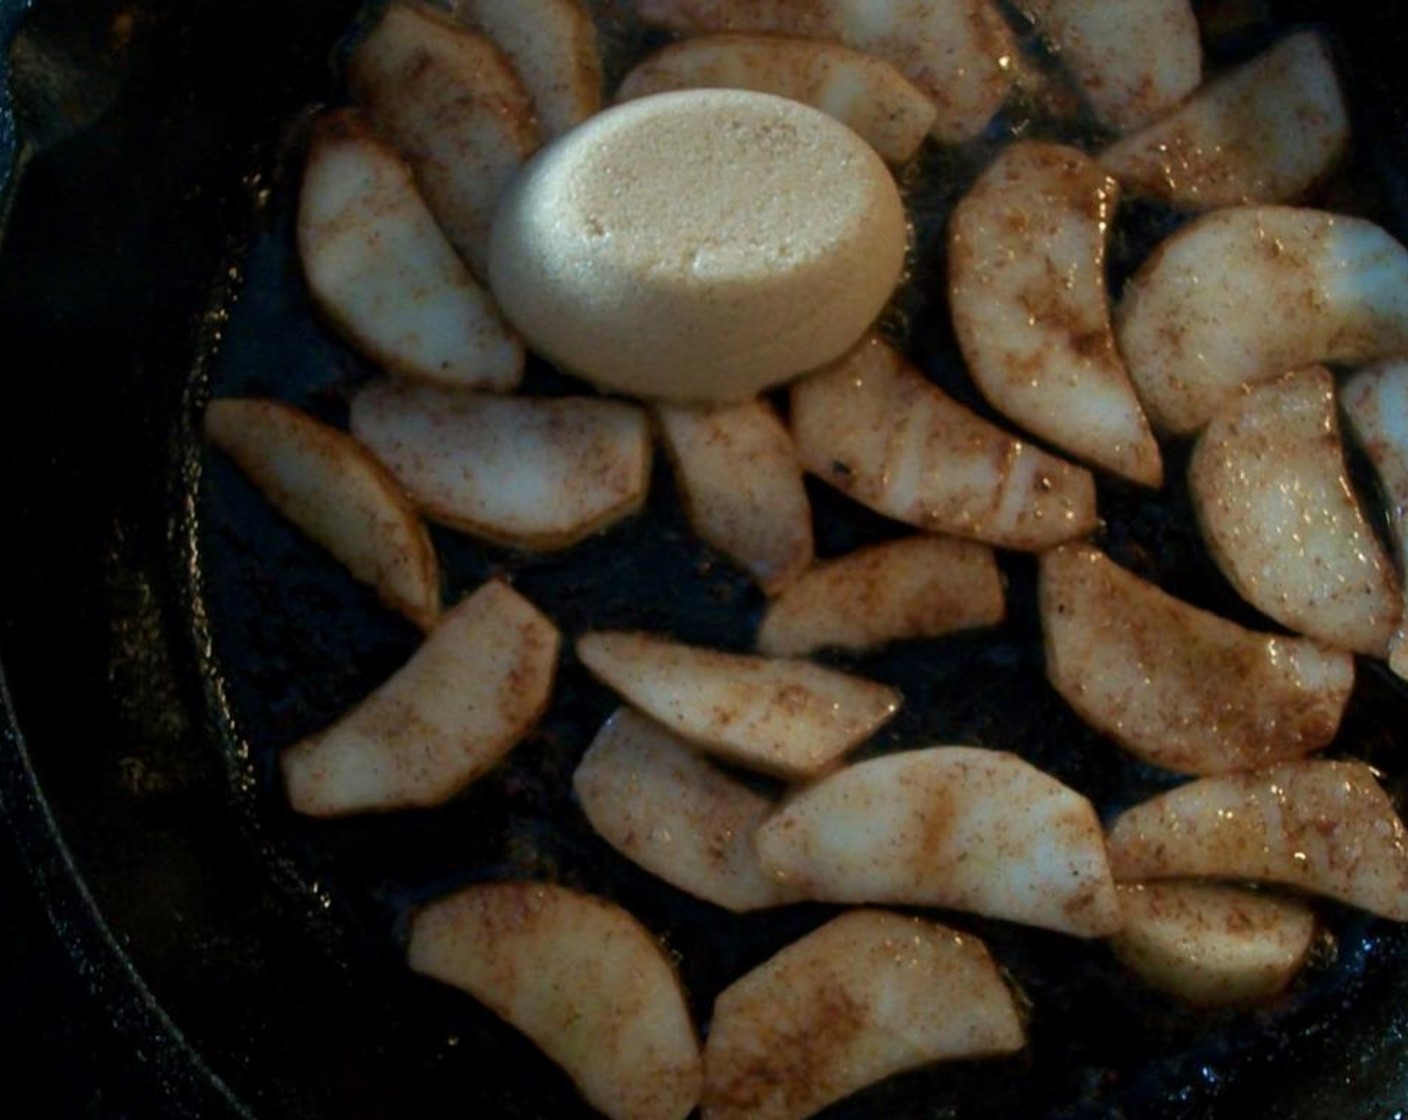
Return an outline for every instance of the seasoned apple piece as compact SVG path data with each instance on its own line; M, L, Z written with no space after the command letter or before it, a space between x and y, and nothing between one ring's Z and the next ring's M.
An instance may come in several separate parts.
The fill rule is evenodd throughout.
M993 406L1020 426L1081 459L1142 484L1157 487L1163 482L1161 454L1115 345L1105 278L1106 238L1118 200L1118 186L1090 158L1074 148L1027 141L1009 146L978 180L954 211L949 226L949 294L956 336L975 382Z
M1005 616L1004 588L991 547L955 538L919 535L872 546L821 564L807 572L770 604L758 631L758 649L769 656L800 657L827 647L863 651L901 640L939 637L952 632L997 625Z
M799 792L762 826L754 839L764 871L811 898L834 902L876 902L961 909L1083 937L1104 937L1119 927L1120 915L1101 828L1093 807L1083 796L1012 754L970 747L948 746L892 754L852 765Z
M1127 286L1115 320L1119 348L1154 427L1176 435L1192 434L1249 386L1316 362L1359 364L1408 348L1408 251L1379 227L1363 220L1314 210L1279 207L1247 207L1220 210L1196 220L1162 243Z
M693 37L678 41L649 56L628 73L615 95L618 102L666 91L694 88L732 88L771 93L803 102L833 116L868 141L885 161L900 165L913 157L929 132L938 113L933 101L886 62L835 43L762 33L738 32Z
M1408 834L1369 766L1353 761L1302 760L1280 764L1256 773L1201 778L1131 808L1116 819L1108 838L1111 867L1120 881L1194 877L1278 883L1332 898L1396 921L1408 921Z
M1277 381L1261 386L1210 422L1195 449L1189 468L1190 488L1199 522L1214 559L1242 596L1256 608L1291 629L1335 646L1383 658L1402 617L1403 599L1390 559L1385 555L1350 486L1339 435L1333 380L1327 369L1315 368L1289 374Z
M1001 547L1037 551L1089 534L1097 520L1092 474L1007 434L948 397L879 338L870 339L837 365L797 383L791 391L791 424L803 467L874 511L927 530L977 539Z
M1164 882L1118 886L1124 925L1109 941L1116 956L1146 983L1185 1002L1202 1007L1232 1006L1266 999L1280 993L1303 967L1317 930L1314 912L1305 902L1261 894L1240 888L1193 882Z
M698 1102L702 1077L699 1047L678 978L658 942L634 917L612 902L558 886L524 881L478 884L429 904L414 915L407 958L412 970L463 990L530 1038L567 1073L588 1103L613 1120L684 1120Z
M280 760L287 794L295 811L319 817L433 806L448 800L493 766L529 733L547 706L557 664L559 637L555 626L530 603L501 581L491 581L448 611L412 658L394 675L333 725L287 749Z
M751 31L837 41L890 63L935 103L937 114L931 132L942 141L959 142L981 133L1001 106L1012 83L1017 48L1009 28L990 0L922 0L901 4L878 4L873 0L816 0L803 4L792 0L753 0L742 4L729 0L635 0L636 10L645 21L682 33Z
M900 705L900 695L889 687L802 661L777 660L701 649L642 634L597 631L580 637L576 650L585 667L626 700L674 732L735 763L791 780L816 776L894 716Z
M800 1120L884 1077L931 1062L996 1056L1022 1050L1026 1039L1015 1001L991 956L979 940L932 922L874 909L845 913L786 948L723 991L717 998L705 1052L703 1120Z
M647 491L650 460L649 425L644 411L626 403L588 398L507 398L382 381L370 383L356 394L351 405L351 431L385 465L410 494L412 501L432 519L490 540L529 549L549 550L567 547L640 508Z
M603 76L595 26L579 0L452 0L452 10L459 19L483 32L504 52L532 99L540 128L547 139L559 136L601 109Z
M1024 5L1071 72L1099 120L1122 133L1136 129L1165 114L1199 86L1202 76L1202 54L1198 22L1188 0L1026 0Z
M232 458L239 468L280 512L342 563L356 579L376 589L382 601L426 630L434 626L440 611L439 562L422 522L390 474L351 437L286 404L270 400L226 398L211 401L203 414L205 438Z
M752 843L753 833L775 807L772 801L715 768L688 743L653 721L622 707L603 725L573 776L573 788L592 827L623 855L673 885L707 901L740 913L793 901L785 887L762 873Z
M1172 114L1108 148L1099 158L1106 169L1129 188L1190 208L1291 201L1307 193L1339 160L1348 146L1351 124L1327 46L1316 32L1294 34L1249 62L1205 86Z
M1040 606L1045 642L1047 676L1053 686L1087 722L1149 764L1187 773L1212 774L1252 769L1312 752L1333 740L1355 679L1353 656L1306 640L1253 632L1170 596L1116 564L1100 551L1088 546L1067 546L1043 554L1040 563Z
M462 26L449 15L410 0L393 2L349 58L347 77L355 99L364 107L377 131L386 136L410 164L428 206L453 246L481 278L485 276L490 225L501 193L539 142L532 104L510 65L488 39Z
M698 536L750 572L768 595L782 590L810 565L814 557L811 509L791 435L767 403L755 399L743 404L714 408L661 405L656 413L665 447L673 464L690 522Z
M304 273L314 300L351 342L371 359L394 372L426 380L472 388L508 390L519 384L524 360L522 345L506 326L489 295L475 283L421 199L409 169L392 148L376 137L354 111L337 111L321 116L314 127L299 201L298 246Z

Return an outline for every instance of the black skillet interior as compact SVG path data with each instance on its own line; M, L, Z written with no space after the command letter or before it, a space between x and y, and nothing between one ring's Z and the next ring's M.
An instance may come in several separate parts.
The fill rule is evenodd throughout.
M406 913L415 900L478 877L542 876L610 894L638 912L675 952L700 1018L721 986L830 913L807 907L739 921L648 879L593 838L565 791L565 777L612 701L568 659L553 711L534 740L460 801L432 813L332 824L299 822L282 807L273 773L274 749L328 720L405 658L415 637L271 514L225 462L199 454L192 424L208 392L276 394L336 420L364 366L314 324L289 251L288 213L306 107L337 96L330 52L356 4L39 0L35 14L53 43L78 28L123 68L115 102L93 127L35 156L16 191L0 262L0 322L11 401L0 417L6 498L0 509L0 640L9 722L0 779L5 808L79 965L161 1076L176 1116L383 1117L452 1109L479 1116L566 1116L584 1113L562 1075L470 1001L405 974L398 953ZM1396 929L1327 907L1328 938L1307 978L1275 1006L1239 1015L1190 1016L1127 982L1099 947L952 914L944 917L985 937L1032 1005L1031 1047L1017 1059L917 1072L835 1107L836 1117L1387 1117L1408 1105L1408 942ZM1013 621L1003 633L907 648L859 665L905 691L908 713L867 750L931 739L1018 749L1090 794L1106 813L1161 784L1083 729L1042 682L1028 564L1008 560ZM666 472L657 470L648 514L560 557L528 559L437 532L452 597L504 570L571 635L593 625L669 629L690 640L741 647L760 604L755 591L688 538ZM1408 235L1407 31L1387 7L1220 0L1229 57L1254 49L1265 25L1320 19L1331 32L1356 105L1360 154L1325 199L1375 214L1401 237ZM1247 618L1190 536L1185 495L1176 486L1157 500L1105 485L1106 544L1119 558L1187 596ZM1367 665L1340 745L1401 776L1408 697L1382 672ZM942 314L924 299L937 266L927 254L916 267L916 291L891 323L932 376L959 391ZM825 553L893 531L816 490ZM1134 207L1116 275L1171 218L1151 207ZM959 184L984 157L982 144L963 157L929 156L922 180ZM923 241L931 241L952 188L915 184ZM613 24L612 50L623 56L641 43L629 26ZM556 392L562 381L539 367L530 386Z

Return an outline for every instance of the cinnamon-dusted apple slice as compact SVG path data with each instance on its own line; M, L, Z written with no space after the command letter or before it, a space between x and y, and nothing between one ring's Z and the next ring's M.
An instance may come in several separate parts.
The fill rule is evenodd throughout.
M878 4L873 0L816 0L803 4L792 0L753 0L742 4L727 0L636 0L635 9L645 21L682 33L752 31L834 40L890 63L933 101L938 111L931 132L942 141L959 142L979 134L1002 106L1013 80L1017 48L1010 30L991 0L922 0L901 4Z
M722 408L660 406L656 412L664 445L672 461L688 515L696 534L752 574L766 593L775 595L810 565L814 557L811 509L791 435L768 404L758 399Z
M649 425L644 411L629 404L592 398L507 398L384 381L370 383L355 395L351 408L351 431L404 486L414 503L432 519L490 540L529 549L548 550L567 547L641 507L647 490L650 459Z
M1384 658L1402 617L1404 598L1390 562L1351 489L1340 441L1333 379L1328 370L1312 367L1260 386L1214 419L1200 438L1189 467L1190 490L1202 532L1219 567L1248 602L1289 628L1337 647Z
M1302 760L1280 764L1255 773L1201 778L1131 808L1116 819L1108 838L1111 867L1120 881L1193 877L1277 883L1333 898L1395 921L1408 921L1408 833L1368 765L1352 761Z
M650 635L619 632L593 632L578 640L577 655L592 673L637 708L680 735L737 764L791 780L813 777L827 768L896 714L900 703L899 693L884 685L805 662L724 653L680 644Z
M1154 426L1171 434L1192 434L1249 386L1315 362L1364 363L1408 348L1408 251L1378 226L1363 220L1315 210L1268 206L1222 209L1198 219L1161 244L1126 287L1116 318L1117 337L1126 365Z
M1148 763L1184 773L1211 774L1247 770L1307 754L1332 741L1356 678L1353 656L1309 641L1254 632L1177 599L1120 567L1093 546L1071 545L1045 553L1040 560L1040 600L1048 680L1086 721Z
M800 657L827 647L863 651L901 640L939 637L953 632L997 625L1006 616L1003 586L992 548L975 542L940 536L919 535L874 545L815 566L771 602L758 631L758 649L769 656Z
M996 1056L1022 1050L1026 1038L1016 1004L992 958L980 940L932 922L877 910L860 910L841 915L783 950L724 990L716 1001L706 1048L702 1115L705 1120L800 1120L884 1077L931 1062Z
M734 32L683 38L646 58L627 74L615 96L618 102L666 91L693 88L735 88L775 94L812 105L838 119L866 139L887 162L900 165L913 157L931 129L938 111L931 99L882 59L830 42L751 32Z
M1119 885L1119 895L1125 925L1109 941L1115 955L1147 984L1192 1005L1204 1007L1233 1006L1268 999L1283 991L1306 963L1316 931L1315 912L1303 901L1254 892L1243 888L1207 883L1170 881Z
M1350 133L1348 114L1328 48L1318 33L1304 32L1290 36L1256 58L1205 86L1174 112L1108 148L1099 158L1108 171L1131 189L1191 208L1291 201L1303 195L1328 173L1347 149Z
M325 113L314 126L299 202L298 245L305 276L315 301L352 343L371 359L394 372L426 380L473 388L508 390L518 385L524 362L522 345L506 326L489 295L473 279L435 221L416 188L410 170L393 149L375 135L354 110Z
M280 512L345 565L354 577L376 589L382 601L426 630L434 626L440 611L439 562L422 522L394 480L353 438L284 403L268 400L226 398L210 401L204 415L204 434L211 443L225 452Z
M1083 937L1104 937L1120 926L1119 909L1099 820L1086 798L1012 754L972 747L948 746L892 754L849 766L798 793L761 827L754 840L764 870L792 888L822 901L891 903L961 909Z
M433 902L414 915L407 959L412 970L463 990L533 1040L570 1077L588 1103L612 1120L683 1120L697 1105L701 1084L701 1061L698 1043L677 975L659 943L634 917L611 901L555 885L527 882L500 882L475 885Z
M364 107L377 131L387 137L411 165L426 202L452 244L480 277L485 275L490 224L502 190L539 143L532 103L509 63L488 39L462 26L450 15L413 0L397 0L391 4L350 57L346 74L355 99Z
M280 764L291 807L301 813L320 817L434 806L450 799L495 764L530 732L547 706L556 670L559 642L558 630L530 603L501 581L490 581L449 611L403 668L334 724L284 751Z
M872 510L923 529L977 539L1000 547L1036 551L1089 534L1097 520L1092 474L1001 431L946 395L879 338L872 338L835 366L795 384L791 393L791 424L803 466L811 472Z
M646 717L623 706L603 725L573 776L573 786L585 814L595 830L623 855L675 886L709 902L740 913L793 901L785 886L762 874L752 842L754 832L775 807L773 802L710 764L693 746Z
M1142 484L1157 487L1162 483L1161 454L1115 345L1105 278L1106 240L1118 199L1118 187L1091 158L1071 147L1026 141L1009 146L977 181L954 211L949 226L949 296L957 337L973 379L992 405L1020 426L1081 459Z
M579 0L453 0L452 9L458 18L484 33L504 52L533 101L537 119L545 138L557 137L601 109L603 76L595 26Z

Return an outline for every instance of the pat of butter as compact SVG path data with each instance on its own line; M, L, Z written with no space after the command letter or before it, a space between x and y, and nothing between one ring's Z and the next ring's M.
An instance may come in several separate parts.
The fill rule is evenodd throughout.
M505 314L536 351L606 390L680 402L742 399L841 357L867 331L885 305L903 270L908 229L903 204L889 170L863 139L821 112L773 95L728 90L694 90L647 97L601 113L539 153L510 187L496 217L491 241L490 282Z

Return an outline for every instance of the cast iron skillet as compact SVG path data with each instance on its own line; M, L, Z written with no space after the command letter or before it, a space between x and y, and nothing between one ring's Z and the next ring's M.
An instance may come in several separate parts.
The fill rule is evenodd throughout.
M288 200L306 106L337 96L330 51L356 6L348 2L37 1L11 60L20 129L0 111L0 158L8 217L0 263L0 325L8 399L0 419L5 499L0 505L0 664L4 664L0 799L75 963L160 1080L175 1117L393 1117L424 1109L487 1116L559 1117L584 1113L562 1075L470 1001L406 974L397 947L413 902L473 878L530 875L601 889L632 907L677 950L697 1013L727 981L828 916L819 906L736 923L625 866L588 833L560 782L611 702L567 660L560 699L535 742L461 801L434 813L331 825L299 822L283 809L273 777L273 749L327 720L404 658L415 637L272 516L223 461L200 454L194 420L210 391L275 393L336 420L363 365L314 327L287 247ZM951 915L986 938L1033 1002L1032 1047L1018 1059L919 1072L835 1108L837 1117L1388 1117L1408 1105L1408 943L1398 930L1331 907L1324 912L1336 941L1287 1000L1252 1015L1192 1018L1141 992L1111 968L1100 947ZM453 596L504 568L572 634L589 624L669 627L690 640L738 645L758 604L751 589L689 540L660 471L648 515L565 558L529 561L440 534ZM1044 687L1035 651L1030 565L1010 560L1013 623L1005 637L955 641L919 651L939 672L915 670L912 652L866 662L866 670L902 685L912 712L871 751L926 736L1019 747L1113 809L1161 783L1087 734ZM1350 192L1401 238L1408 236L1406 30L1385 6L1276 4L1284 21L1325 20L1352 88L1361 143ZM1187 537L1185 498L1176 487L1155 501L1112 487L1101 493L1113 553L1190 597L1248 617ZM1402 794L1405 693L1380 670L1365 665L1346 742L1390 774ZM919 296L895 324L933 377L952 382L949 341ZM821 495L829 552L888 531ZM30 3L0 0L0 36L12 40ZM1134 241L1169 228L1170 214L1138 210ZM550 370L533 369L533 389L560 389Z

